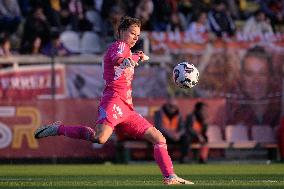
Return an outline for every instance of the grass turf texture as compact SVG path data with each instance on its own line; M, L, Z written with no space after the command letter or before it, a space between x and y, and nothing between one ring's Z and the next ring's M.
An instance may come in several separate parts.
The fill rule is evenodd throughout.
M262 164L228 164L190 165L185 165L175 164L176 173L182 177L193 181L196 185L170 186L163 186L159 169L155 164L151 164L109 165L86 164L82 165L0 165L0 188L29 188L33 189L58 188L68 189L73 188L79 189L88 188L113 188L117 189L122 188L126 189L153 188L175 187L180 188L210 188L215 189L228 188L232 189L243 188L251 189L276 188L284 188L284 164L272 164L268 165Z

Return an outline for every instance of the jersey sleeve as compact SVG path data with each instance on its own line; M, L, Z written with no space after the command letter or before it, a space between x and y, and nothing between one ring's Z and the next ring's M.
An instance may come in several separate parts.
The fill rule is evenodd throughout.
M123 61L125 59L129 58L130 50L126 44L122 42L121 42L117 44L114 48L112 52L111 58L113 62L115 62L116 65L120 65Z
M111 58L112 56L112 61L116 63L116 65L118 65L122 64L126 60L130 59L136 63L139 61L139 56L137 55L132 55L132 54L129 47L125 44L125 43L121 42L117 44L112 52Z

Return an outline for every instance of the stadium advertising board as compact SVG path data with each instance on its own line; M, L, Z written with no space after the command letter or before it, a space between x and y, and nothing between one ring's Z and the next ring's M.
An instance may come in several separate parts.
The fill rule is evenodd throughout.
M240 45L244 48L247 48L255 44L263 43L272 44L276 47L280 48L283 47L284 35L279 33L277 34L273 34L257 35L253 34L249 35L245 35L240 32L237 33L235 38L226 38L215 40L217 39L210 39L209 35L205 34L199 35L201 34L195 34L188 32L181 32L175 31L177 32L152 32L148 33L148 35L153 53L161 54L166 53L174 53L178 54L183 53L194 53L203 51L206 47L206 45L212 43L216 46L231 44L235 44Z
M81 65L66 65L66 76L68 93L68 97L75 98L95 98L100 97L104 88L103 70L101 65ZM144 66L140 66L135 69L135 79L133 82L133 96L140 98L159 97L165 97L167 93L167 86L168 82L167 73L166 69L163 69L157 66L149 67Z
M0 158L5 159L30 158L80 158L109 159L115 157L115 147L112 139L104 145L99 148L94 148L91 143L85 141L72 139L60 136L47 138L36 140L32 133L41 125L60 120L67 125L87 125L91 127L95 127L95 122L97 115L98 100L90 99L66 99L64 100L44 100L0 102ZM195 103L200 100L205 101L208 105L210 113L209 120L210 124L224 125L225 103L225 99L178 99L178 103L184 116L188 113L192 111ZM165 99L134 99L137 111L147 118L152 123L154 113L165 101Z
M20 99L43 98L50 98L52 91L52 82L51 65L27 65L25 66L20 66L14 70L9 68L0 70L0 98L5 99ZM59 65L59 64L55 66L55 83L54 81L55 89L55 94L58 96L65 96L66 92L65 83L65 70L64 65Z
M175 64L180 62L187 61L195 65L198 69L200 73L200 79L198 85L187 91L178 89L174 86L169 86L176 95L181 93L195 97L204 98L220 97L226 98L228 114L225 124L240 124L248 126L257 125L268 125L274 127L279 125L283 92L282 83L284 74L282 68L284 60L284 34L279 34L271 35L271 34L259 36L257 35L245 36L238 32L235 39L220 39L209 42L209 38L201 37L202 40L196 41L189 33L171 32L164 33L162 32L153 32L149 34L152 49L156 53L173 53L175 58Z

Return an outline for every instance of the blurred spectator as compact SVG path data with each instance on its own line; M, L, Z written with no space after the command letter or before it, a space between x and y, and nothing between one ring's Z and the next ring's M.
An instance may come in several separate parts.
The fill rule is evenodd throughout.
M196 41L202 40L199 38L206 37L208 33L208 26L207 17L207 13L202 11L203 12L196 13L198 14L194 17L193 18L191 23L188 27L186 31L190 33L193 37L191 38L198 40Z
M175 12L171 13L169 25L168 23L167 28L166 30L169 31L176 31L180 32L185 30L186 26L186 24L184 20L182 20L182 18L178 12Z
M138 1L128 0L117 0L117 3L118 1L120 5L119 5L128 16L133 16L133 18L136 12L136 8L139 3ZM142 0L138 0L140 1Z
M273 33L272 27L271 27L269 19L266 17L265 13L260 10L259 10L255 12L253 16L252 16L247 20L246 21L243 29L244 35L261 35L267 33Z
M180 14L183 18L183 20L185 20L186 26L190 25L188 24L193 21L193 16L199 14L199 12L208 12L210 8L210 1L206 0L182 0L178 1L178 10Z
M136 6L135 17L141 20L141 29L145 31L145 30L147 31L152 30L152 26L150 21L150 17L152 16L154 8L154 5L152 0L140 0L140 1L137 7Z
M60 33L56 31L54 31L51 35L51 41L44 46L41 51L42 53L43 54L49 56L66 56L70 54L70 51L69 51L65 48L63 44L60 40Z
M111 11L112 7L118 6L116 2L118 1L114 0L103 0L101 7L101 14L102 18L106 19L109 15L110 13L110 9Z
M228 5L229 6L227 6L231 15L234 19L238 19L240 18L240 14L238 13L240 13L238 1L234 0L228 0L226 1Z
M61 22L60 14L61 8L61 0L49 0L49 5L47 11L48 9L47 13L46 13L49 18L50 19L48 19L51 25L52 26L59 30L63 30Z
M19 0L18 2L21 13L24 18L27 18L25 17L29 14L30 8L31 10L30 0Z
M122 8L118 6L113 6L109 12L108 16L103 18L105 18L103 23L102 34L104 40L106 44L107 45L114 41L116 33L118 25L119 25L120 19L124 14L124 12Z
M267 0L263 1L259 1L261 9L265 12L266 16L267 14L269 18L270 18L272 26L274 30L275 32L276 30L276 24L283 25L284 21L284 1L282 0Z
M249 49L244 56L241 62L240 77L239 85L233 88L237 91L233 92L238 95L232 99L228 99L228 119L227 124L243 124L248 126L257 125L269 125L273 127L279 124L280 115L281 109L281 98L278 92L280 91L279 87L281 86L281 80L277 80L273 70L273 66L271 60L271 54L261 46L256 46Z
M69 7L69 11L71 14L71 20L72 26L72 30L78 31L79 29L79 20L82 20L84 16L83 7L82 1L80 0L70 0L68 5Z
M4 35L0 37L0 57L9 57L11 54L11 45L8 35L4 34L2 34Z
M188 136L184 135L184 131L183 126L182 117L178 107L175 99L173 98L169 98L165 104L161 107L159 111L155 112L154 118L155 122L155 126L164 136L166 138L167 144L177 145L180 148L181 156L179 161L182 163L185 161L188 154L189 142L190 142Z
M40 50L41 52L42 45L42 41L40 37L38 36L33 36L28 43L27 42L23 48L22 48L20 52L23 54L37 55L41 53Z
M13 34L17 29L20 23L21 19L21 12L17 0L1 0L0 3L0 23L1 27L0 28L0 32L7 32L11 34Z
M85 11L83 6L83 2L80 0L70 0L69 5L69 11L71 14L71 16L72 30L77 31L91 31L93 27L92 23L86 19Z
M180 0L178 3L178 10L181 16L182 18L183 16L183 21L184 19L187 25L189 25L187 24L191 21L192 13L193 13L191 0Z
M30 52L26 50L31 50L36 40L39 41L37 38L39 38L41 42L42 45L45 45L50 39L50 26L48 21L47 20L42 8L37 6L33 9L31 13L27 18L24 27L24 31L21 44L21 48L20 52L25 54L26 53L30 53Z
M60 0L60 9L59 13L60 21L61 28L64 30L65 28L65 30L72 29L72 24L71 20L72 20L70 11L69 10L69 0Z
M226 5L224 1L222 0L214 0L212 9L209 11L208 15L208 19L210 27L213 33L214 32L216 36L221 37L230 37L234 35L235 33L236 27L234 22L231 16L226 7Z
M102 6L105 0L94 0L94 7L96 11L101 12L102 8Z
M154 8L153 17L151 18L153 22L153 27L154 31L167 31L167 28L171 21L171 16L173 12L175 12L173 5L171 0L153 0L154 6Z
M189 133L190 137L190 142L193 143L199 143L201 146L199 150L198 156L199 163L206 163L206 162L208 158L209 149L207 145L208 139L206 133L208 125L207 124L207 106L205 103L201 102L197 102L195 105L193 112L191 114L187 115L185 125L186 132Z

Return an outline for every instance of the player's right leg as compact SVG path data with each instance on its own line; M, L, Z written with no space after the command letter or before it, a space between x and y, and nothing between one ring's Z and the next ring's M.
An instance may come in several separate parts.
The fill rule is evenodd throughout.
M61 122L57 121L57 122L50 124L44 125L38 128L34 133L34 137L37 139L46 137L50 136L54 136L59 135L58 133L58 129L61 124Z
M89 127L80 125L74 126L69 126L58 123L48 125L38 128L35 132L35 138L41 138L51 136L61 135L66 136L72 138L85 140L90 141L94 143L99 143L101 144L106 142L113 132L114 126L118 124L121 120L123 116L117 115L112 110L122 107L123 102L118 98L110 98L102 101L99 107L98 116L98 120L96 121L96 125L95 130Z
M160 131L158 131L155 127L151 127L146 130L146 131L143 137L154 145L154 157L156 162L160 168L161 171L164 177L164 181L163 179L165 185L173 185L190 184L194 184L193 182L183 179L177 176L174 172L174 170L172 162L170 157L168 153L167 147L166 140Z

